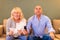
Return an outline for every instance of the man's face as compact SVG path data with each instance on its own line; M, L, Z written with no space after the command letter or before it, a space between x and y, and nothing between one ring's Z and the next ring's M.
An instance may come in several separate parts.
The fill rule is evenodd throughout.
M36 6L34 10L34 13L37 15L41 15L42 11L42 10L41 6Z

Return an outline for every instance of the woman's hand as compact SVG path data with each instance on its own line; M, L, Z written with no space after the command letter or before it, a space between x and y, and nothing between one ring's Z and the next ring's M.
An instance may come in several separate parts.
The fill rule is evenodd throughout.
M17 34L18 32L18 35L20 35L22 34L22 30L18 30Z
M28 35L27 29L26 31L25 29L22 31L23 35Z
M13 31L9 31L8 34L9 35L13 35Z

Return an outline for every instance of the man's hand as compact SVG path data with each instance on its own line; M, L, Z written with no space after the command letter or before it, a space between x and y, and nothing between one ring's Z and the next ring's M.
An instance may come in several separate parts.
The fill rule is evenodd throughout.
M53 32L49 32L51 33L49 34L52 39L56 38L55 37Z

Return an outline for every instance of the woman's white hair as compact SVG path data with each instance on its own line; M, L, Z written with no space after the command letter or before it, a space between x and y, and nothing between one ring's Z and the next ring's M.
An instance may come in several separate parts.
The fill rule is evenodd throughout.
M24 19L24 16L21 9L22 8L16 7L12 9L11 13L11 17L13 20L13 14L14 12L18 12L20 15L20 21L23 17Z

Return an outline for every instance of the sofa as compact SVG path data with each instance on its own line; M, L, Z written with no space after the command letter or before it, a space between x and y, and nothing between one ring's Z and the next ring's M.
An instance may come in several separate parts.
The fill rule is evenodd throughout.
M52 20L52 23L53 27L55 30L56 31L54 40L60 40L60 20L56 19ZM3 19L3 23L4 24L0 25L0 37L4 35L6 38L6 25L7 19ZM47 34L47 27L45 31Z
M3 36L1 35L6 34L6 25L7 19L5 19L4 18L3 23L4 24L0 25L0 36Z

